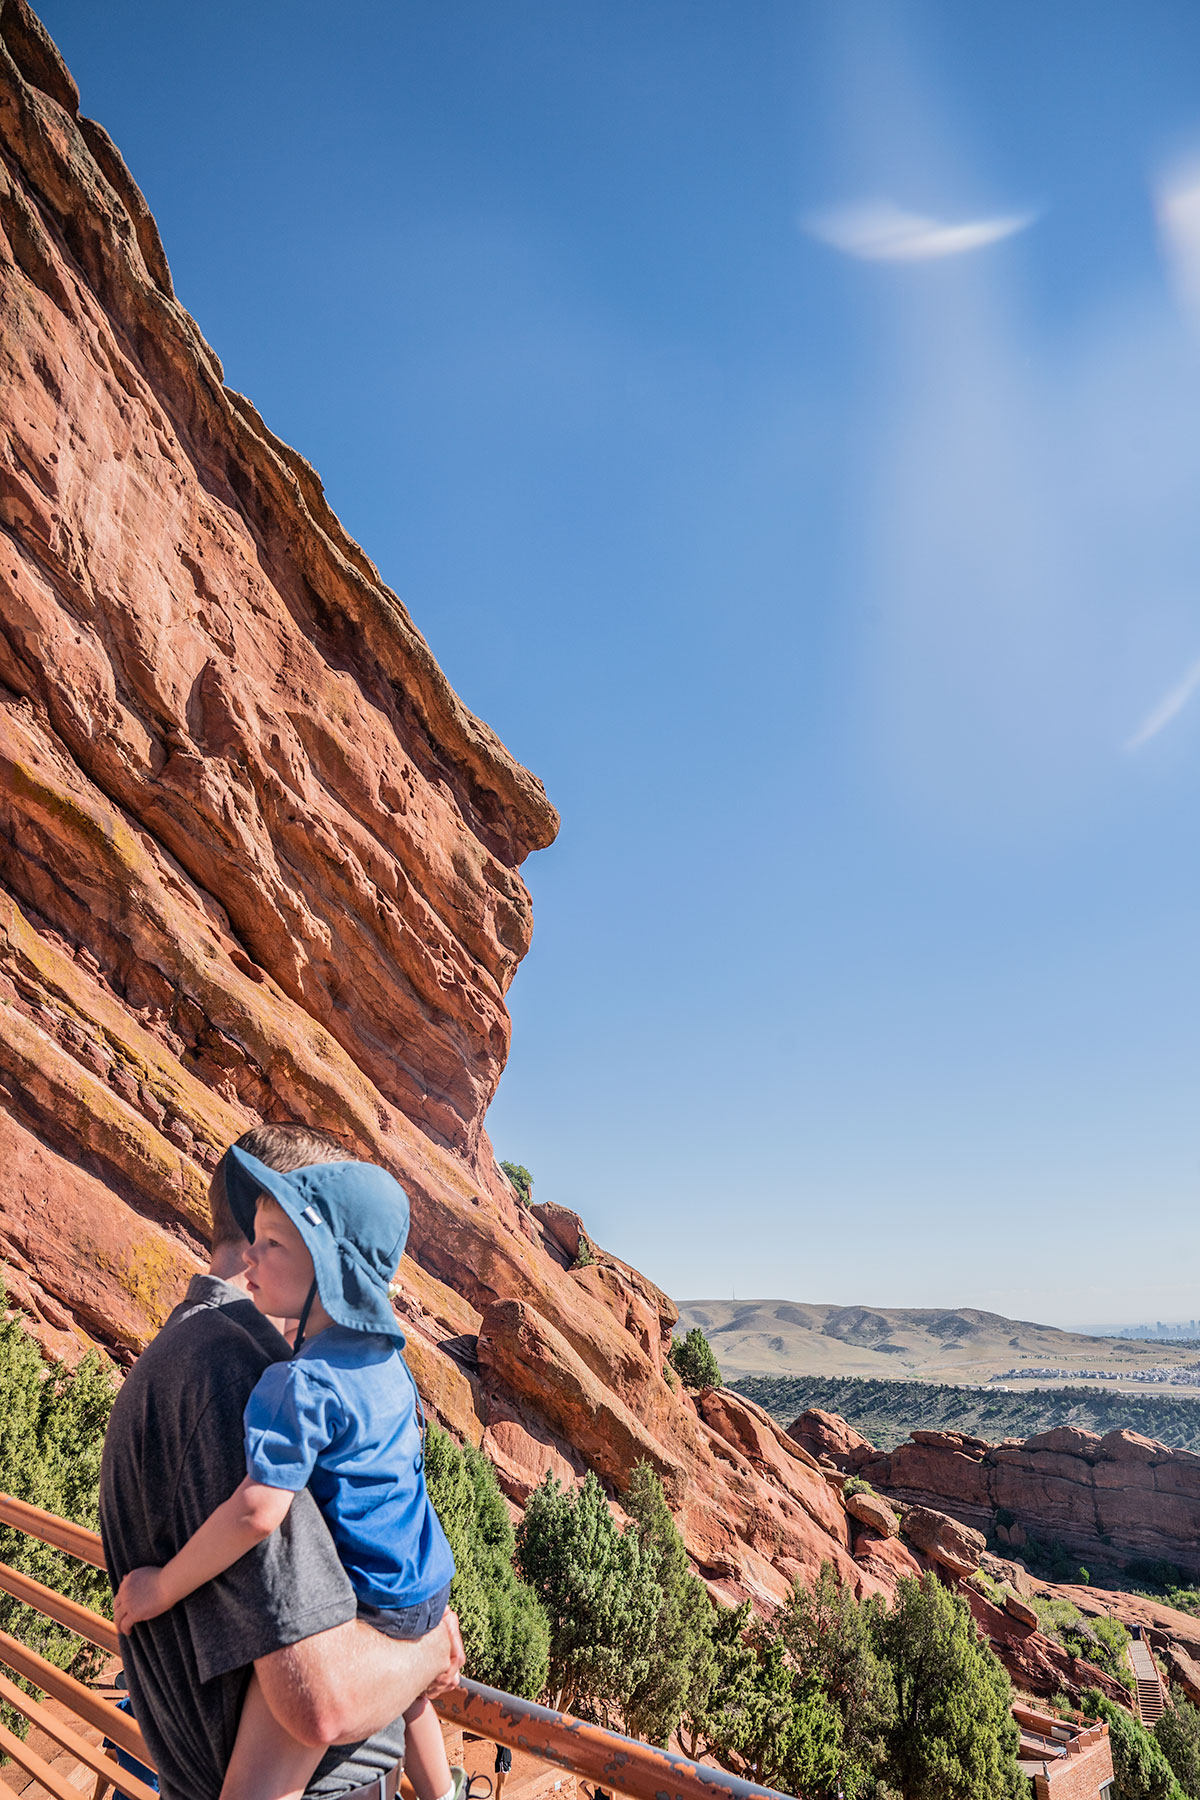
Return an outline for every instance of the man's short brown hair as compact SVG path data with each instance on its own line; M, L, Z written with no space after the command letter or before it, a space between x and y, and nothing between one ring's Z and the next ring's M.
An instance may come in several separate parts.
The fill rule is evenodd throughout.
M236 1145L269 1167L281 1173L312 1165L353 1159L355 1153L330 1132L301 1124L279 1124L263 1123L249 1129L236 1140ZM240 1246L246 1241L229 1205L224 1180L225 1157L221 1158L211 1178L209 1198L212 1221L212 1250L229 1245Z

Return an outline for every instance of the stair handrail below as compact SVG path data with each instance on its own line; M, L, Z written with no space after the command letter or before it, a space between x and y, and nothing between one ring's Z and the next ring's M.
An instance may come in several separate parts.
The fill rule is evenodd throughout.
M582 1776L605 1790L637 1800L790 1800L775 1790L758 1785L715 1766L702 1763L465 1678L433 1702L440 1716L461 1728ZM0 1492L0 1521L103 1570L105 1566L99 1534ZM74 1602L79 1609L81 1634L103 1644L112 1624ZM42 1611L30 1589L41 1584L28 1583L29 1604ZM78 1686L54 1670L60 1687ZM95 1696L93 1704L110 1714L115 1710ZM6 1659L9 1667L18 1667L11 1646ZM137 1730L118 1713L128 1732Z

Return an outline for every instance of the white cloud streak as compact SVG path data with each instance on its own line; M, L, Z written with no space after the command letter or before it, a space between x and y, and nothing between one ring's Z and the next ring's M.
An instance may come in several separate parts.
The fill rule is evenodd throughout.
M1155 187L1155 210L1162 250L1177 302L1194 327L1200 330L1200 161L1179 165L1161 175Z
M1167 693L1161 701L1148 715L1124 747L1127 753L1134 753L1155 737L1180 714L1200 687L1200 659L1191 666L1182 680Z
M808 216L800 223L813 238L859 260L886 262L912 262L946 259L981 249L1016 235L1033 223L1037 215L1034 211L952 223L909 212L884 199L851 204Z

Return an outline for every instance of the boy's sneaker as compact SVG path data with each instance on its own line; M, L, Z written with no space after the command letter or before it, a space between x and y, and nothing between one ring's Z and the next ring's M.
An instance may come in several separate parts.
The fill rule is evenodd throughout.
M463 1768L452 1764L451 1769L453 1788L452 1792L453 1800L488 1800L492 1792L492 1781L485 1775L469 1776Z

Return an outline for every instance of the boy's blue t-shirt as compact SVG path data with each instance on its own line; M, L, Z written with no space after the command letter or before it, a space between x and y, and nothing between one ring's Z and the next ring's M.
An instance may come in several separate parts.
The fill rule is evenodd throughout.
M455 1570L452 1553L427 1493L423 1470L423 1433L418 1420L415 1385L394 1339L331 1325L307 1342L291 1360L270 1365L252 1392L244 1414L248 1476L268 1486L296 1492L308 1485L327 1523L342 1564L360 1601L387 1611L418 1604L448 1584Z

